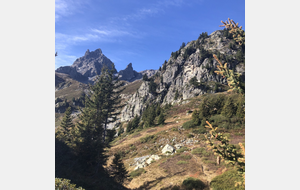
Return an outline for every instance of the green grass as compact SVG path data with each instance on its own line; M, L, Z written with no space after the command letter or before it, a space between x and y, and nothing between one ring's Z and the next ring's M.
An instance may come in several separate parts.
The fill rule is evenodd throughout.
M184 164L188 164L188 162L186 161L178 161L177 164L179 165Z
M141 174L146 172L143 168L139 168L139 169L133 171L129 174L131 178L134 178L140 176Z
M244 188L242 187L235 187L235 183L238 181L244 180L243 179L243 177L235 170L228 170L222 174L213 178L211 182L211 186L213 189L214 190L244 190Z

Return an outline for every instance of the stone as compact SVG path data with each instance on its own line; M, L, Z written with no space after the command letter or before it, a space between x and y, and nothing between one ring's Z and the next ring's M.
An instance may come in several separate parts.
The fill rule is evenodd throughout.
M166 144L162 150L163 155L164 154L168 154L167 155L174 152L175 150L176 149L172 146L168 144Z

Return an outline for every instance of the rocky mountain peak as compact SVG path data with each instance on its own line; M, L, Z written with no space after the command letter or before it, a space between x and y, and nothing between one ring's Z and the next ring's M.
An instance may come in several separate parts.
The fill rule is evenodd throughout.
M133 70L132 63L129 63L125 69L126 70Z

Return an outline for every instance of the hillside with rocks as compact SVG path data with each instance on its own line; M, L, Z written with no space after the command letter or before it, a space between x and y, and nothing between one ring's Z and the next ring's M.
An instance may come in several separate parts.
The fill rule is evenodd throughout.
M204 35L198 39L190 42L176 52L172 52L170 59L164 63L160 69L153 77L154 83L150 84L150 81L144 81L136 93L129 98L127 104L124 108L120 117L121 121L127 121L132 119L136 115L140 115L146 107L150 103L173 104L202 94L223 91L227 88L227 83L226 79L215 73L217 62L212 56L212 54L218 55L222 61L229 63L228 67L235 70L244 76L245 72L245 67L241 57L241 47L234 45L233 39L224 36L225 30L218 30L207 36ZM150 93L150 85L155 86L155 90Z
M245 164L245 97L244 93L245 73L245 48L244 43L236 43L234 36L225 29L216 31L210 34L202 33L197 40L182 44L177 52L172 52L170 57L158 70L134 71L131 62L125 69L115 73L106 72L102 79L94 82L94 92L88 93L88 85L72 77L88 77L89 82L97 75L101 56L103 61L102 51L99 49L94 52L87 51L84 57L76 60L70 68L63 68L57 69L55 86L56 92L56 111L57 139L64 145L58 144L56 150L59 154L56 169L58 173L80 185L98 189L104 185L108 189L130 189L135 190L149 189L172 190L199 189L203 190L234 189L240 190L245 189L243 185ZM123 84L111 82L113 77L118 75ZM115 122L110 122L115 112L120 112ZM62 118L62 114L69 105L69 115ZM110 107L108 102L114 102L114 97L118 97L118 101ZM80 113L77 107L88 107ZM230 160L234 165L225 164L224 160ZM62 119L65 128L58 125ZM72 125L82 118L80 124ZM241 91L233 91L236 86ZM107 113L111 109L111 118ZM89 96L85 103L83 98ZM123 89L120 94L116 91ZM106 182L108 179L115 182ZM77 113L82 115L79 119Z

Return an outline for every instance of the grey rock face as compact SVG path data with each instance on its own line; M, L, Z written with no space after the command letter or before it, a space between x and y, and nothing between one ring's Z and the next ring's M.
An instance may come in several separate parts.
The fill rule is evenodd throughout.
M149 69L151 70L146 70L138 72L143 75L142 76L145 74L149 77L152 77L155 73L156 75L157 70Z
M102 52L100 48L94 51L90 52L91 51L87 50L84 56L77 59L75 61L71 67L77 69L75 70L84 76L89 77L93 77L100 74L101 72L102 67L105 66L109 69L112 69L113 64L111 60L106 57Z
M77 72L78 71L74 68L70 66L62 66L64 67L60 67L56 69L56 72L61 73L67 74L72 78L78 81L86 83L88 81L88 77L82 75L81 73Z
M161 103L162 105L179 103L190 98L207 93L215 93L214 88L215 83L227 85L227 79L213 73L216 68L217 62L214 58L202 58L202 54L200 52L200 46L211 53L215 54L219 53L227 56L231 56L233 60L227 65L231 69L236 68L236 70L242 74L245 74L243 66L237 66L239 62L235 60L236 50L230 49L228 44L232 41L223 37L223 33L220 31L215 31L205 39L199 39L190 42L183 48L179 50L179 56L175 58L171 56L170 58L164 66L166 70L156 71L163 81L158 83L157 91L156 89L157 95L153 95L149 93L149 82L143 82L137 92L130 97L122 111L121 121L127 121L132 119L136 115L141 115L147 103ZM195 52L190 54L185 59L183 56L185 52L189 48L194 48ZM189 83L190 80L195 77L200 86L195 86ZM176 93L178 96L175 97Z
M119 79L122 80L128 81L131 82L142 78L143 75L142 74L137 72L134 69L133 71L132 63L131 63L124 69L126 70L123 70L119 71Z

